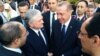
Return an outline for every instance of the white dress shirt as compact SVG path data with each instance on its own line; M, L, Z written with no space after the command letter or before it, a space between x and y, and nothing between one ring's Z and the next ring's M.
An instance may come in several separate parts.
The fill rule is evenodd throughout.
M55 13L54 18L56 20L57 20L57 16L56 12L54 12L50 11L50 36L52 32L52 23L53 13Z
M68 21L63 24L62 23L61 31L63 26L64 24L65 26L65 33L67 31L69 24L71 20L71 16Z
M12 48L4 46L2 46L6 49L12 51L19 53L23 53L22 52L20 48Z

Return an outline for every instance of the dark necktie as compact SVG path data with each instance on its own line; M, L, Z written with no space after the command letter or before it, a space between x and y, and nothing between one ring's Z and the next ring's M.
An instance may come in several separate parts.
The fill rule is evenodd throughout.
M61 32L63 39L64 41L65 37L65 25L63 25Z
M80 21L80 18L77 18L78 21Z
M55 20L55 13L53 13L52 16L52 26Z

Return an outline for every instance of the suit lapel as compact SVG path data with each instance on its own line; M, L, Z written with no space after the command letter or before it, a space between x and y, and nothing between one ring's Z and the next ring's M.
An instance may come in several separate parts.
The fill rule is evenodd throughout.
M63 42L63 43L69 38L70 34L71 33L74 26L73 23L74 25L74 21L72 17L71 20L69 24L68 28L66 32L66 37Z
M35 40L30 43L33 45L37 45L35 46L33 47L40 48L39 46L41 46L41 48L47 49L47 46L45 44L39 37L33 30L27 27L27 28L29 32L29 34L32 34L31 38ZM35 43L32 43L33 42Z
M43 27L41 30L43 34L46 41L46 47L48 45L48 41L47 36ZM44 44L45 44L45 43L44 42Z

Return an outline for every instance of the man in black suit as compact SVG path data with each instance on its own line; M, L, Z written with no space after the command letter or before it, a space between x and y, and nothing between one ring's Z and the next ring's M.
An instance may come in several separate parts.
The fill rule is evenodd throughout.
M28 17L28 23L29 27L28 25L27 29L29 33L28 37L27 38L26 43L22 48L22 49L26 56L47 56L48 52L48 39L46 35L44 28L43 30L43 25L44 21L43 23L43 18L40 11L35 9L33 10L29 10L26 14L27 19Z
M67 1L63 1L58 4L57 13L58 20L54 22L52 35L51 39L52 37L52 42L51 40L52 44L52 48L53 54L55 56L80 56L81 54L81 50L80 43L78 37L77 32L80 28L80 24L78 20L77 20L71 16L72 14L72 8L70 4L71 3L65 2Z
M52 33L52 26L54 21L57 20L57 16L56 12L58 1L56 0L48 0L48 4L50 11L48 11L45 13L43 13L44 26L44 27L46 30L48 36L50 39L50 37Z
M21 50L20 47L25 44L26 38L27 34L28 36L26 29L25 28L21 23L17 22L13 21L15 22L8 22L4 24L3 25L0 30L0 56L24 56L24 55Z
M17 21L21 23L26 27L27 26L26 21L27 19L25 17L26 12L29 10L29 6L28 2L24 1L23 1L19 3L18 6L19 11L20 15L21 16L16 17L11 19L10 21Z

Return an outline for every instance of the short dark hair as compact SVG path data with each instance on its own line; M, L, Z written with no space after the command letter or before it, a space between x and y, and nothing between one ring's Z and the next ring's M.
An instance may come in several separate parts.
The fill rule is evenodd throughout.
M21 38L22 32L21 28L20 30L20 26L21 22L20 24L16 24L16 22L8 22L6 23L1 27L0 32L0 43L3 45L7 46L11 45L12 42L17 38Z
M27 5L29 9L29 3L27 1L23 1L19 3L18 6L18 7L22 7Z
M77 3L82 2L83 2L87 5L85 6L88 7L88 2L84 0L81 0Z
M91 21L90 19L90 23L85 27L87 28L85 28L87 32L89 37L96 35L100 36L100 13L96 13L96 15L95 13L93 17Z

